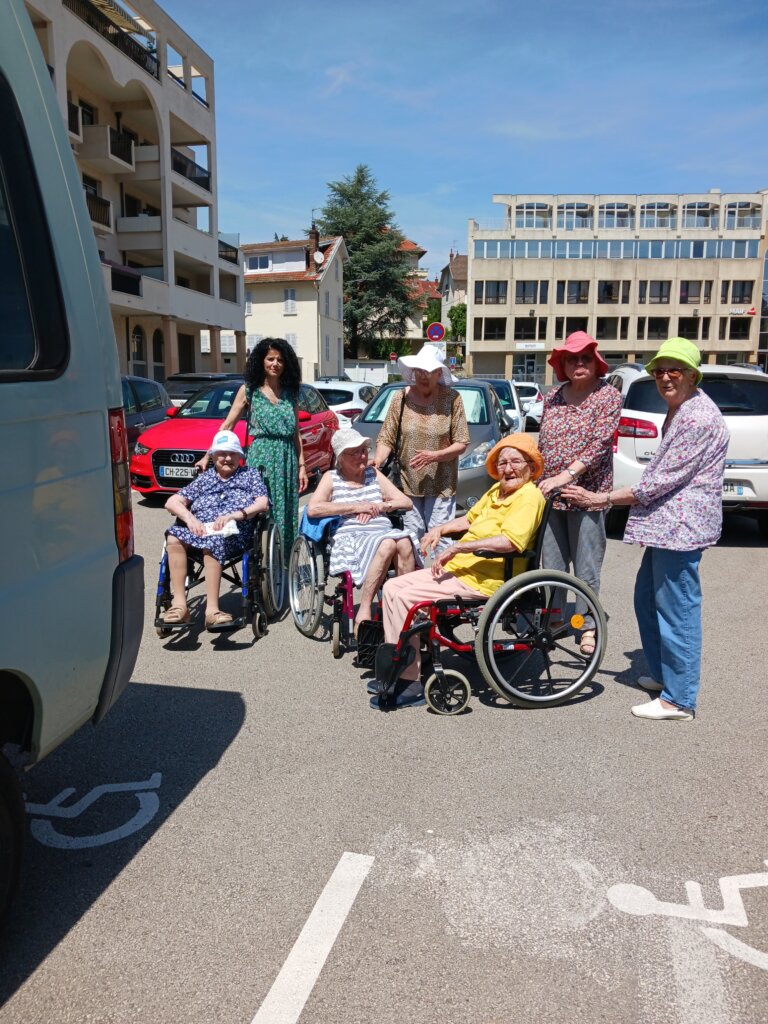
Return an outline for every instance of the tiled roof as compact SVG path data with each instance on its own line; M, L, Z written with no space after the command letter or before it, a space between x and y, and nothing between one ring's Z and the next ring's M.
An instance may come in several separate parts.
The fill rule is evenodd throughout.
M456 255L450 264L451 273L454 281L462 281L466 282L468 269L467 264L467 255Z
M418 278L411 281L411 296L422 301L425 306L426 302L431 299L440 299L441 297L437 284L434 280L424 279Z
M246 273L244 279L246 284L251 285L291 282L314 281L318 280L320 275L313 271L291 271L274 273L266 272L262 272L250 274Z
M428 251L409 239L404 239L399 248L403 251L419 253L419 255L424 255Z

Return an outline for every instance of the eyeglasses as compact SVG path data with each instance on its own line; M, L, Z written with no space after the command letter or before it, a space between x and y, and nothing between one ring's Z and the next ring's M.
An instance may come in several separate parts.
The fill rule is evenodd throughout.
M656 380L661 379L666 375L671 380L676 380L680 378L684 372L681 368L668 368L655 368L650 371L652 375Z
M497 461L496 469L501 470L508 466L517 467L524 467L531 464L527 460L524 459L520 460L509 460Z

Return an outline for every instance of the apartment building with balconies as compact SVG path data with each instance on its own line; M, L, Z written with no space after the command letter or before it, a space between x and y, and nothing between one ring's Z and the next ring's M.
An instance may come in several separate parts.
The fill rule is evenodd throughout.
M265 337L283 337L295 351L299 359L304 381L327 375L340 375L344 372L343 331L344 269L348 256L343 238L339 236L321 238L314 225L306 239L242 244L245 276L245 318L248 352Z
M82 181L110 303L122 371L162 380L171 372L240 369L245 359L242 270L237 237L220 234L218 222L213 60L152 0L132 0L130 6L107 0L30 0L26 5L53 82Z
M702 194L612 195L495 195L492 200L504 208L504 218L486 223L469 220L467 291L468 313L468 357L472 371L550 382L553 376L547 357L572 331L585 330L597 339L607 362L644 361L668 336L681 335L697 343L706 362L763 362L766 336L760 321L766 249L768 189L753 193L723 193L714 189Z

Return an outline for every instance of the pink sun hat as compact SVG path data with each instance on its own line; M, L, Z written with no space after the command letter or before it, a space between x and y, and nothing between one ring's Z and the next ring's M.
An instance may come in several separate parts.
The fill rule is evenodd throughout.
M602 376L608 372L608 365L597 350L597 341L584 331L578 331L569 335L562 347L553 349L548 362L554 369L558 382L565 382L569 380L562 367L562 359L565 354L578 354L591 347L595 358L598 376Z

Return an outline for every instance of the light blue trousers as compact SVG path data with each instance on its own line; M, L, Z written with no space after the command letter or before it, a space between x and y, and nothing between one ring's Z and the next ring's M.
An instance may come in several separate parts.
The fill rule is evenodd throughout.
M686 710L695 711L700 679L702 633L701 622L701 592L699 565L704 550L678 551L646 547L634 588L634 604L643 650L651 676L664 685L660 697Z

